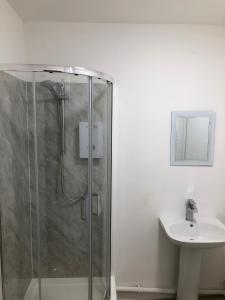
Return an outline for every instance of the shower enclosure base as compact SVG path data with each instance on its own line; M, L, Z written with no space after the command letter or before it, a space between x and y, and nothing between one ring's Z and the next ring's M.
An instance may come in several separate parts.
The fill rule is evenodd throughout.
M88 278L42 278L41 281L42 296L42 300L88 300ZM27 290L24 300L39 300L38 293L39 295L38 283L38 279L32 279L32 280ZM102 293L103 295L102 286L102 282L100 278L95 278L93 285L93 300L98 300L102 299ZM112 276L111 283L111 300L115 300L117 299L116 295L115 282L114 278Z

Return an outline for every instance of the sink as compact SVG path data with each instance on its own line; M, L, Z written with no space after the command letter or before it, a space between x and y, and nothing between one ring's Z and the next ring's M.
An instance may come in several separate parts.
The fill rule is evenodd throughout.
M225 225L220 220L215 217L199 218L198 217L197 222L191 222L184 219L174 217L162 216L160 219L160 223L166 235L172 243L180 247L179 275L178 279L177 300L198 300L198 295L200 276L202 253L209 248L225 247Z
M195 247L204 248L209 248L225 246L225 225L215 217L202 218L198 218L198 222L190 222L185 220L165 217L161 217L160 222L166 234L170 240L179 246Z

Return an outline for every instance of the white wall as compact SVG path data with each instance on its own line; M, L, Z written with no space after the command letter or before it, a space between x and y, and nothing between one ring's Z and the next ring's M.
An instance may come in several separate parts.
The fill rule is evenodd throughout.
M199 213L205 215L218 215L225 223L225 27L162 25L90 24L55 23L26 23L25 31L26 58L27 62L82 66L107 72L114 77L116 86L114 108L113 197L113 265L118 285L133 285L138 283L152 287L172 287L176 285L178 254L177 248L171 245L159 228L158 220L160 213L174 211L184 216L184 205L188 190L193 189L193 195L198 204ZM214 167L169 167L170 145L170 113L174 110L215 110L217 114L215 157ZM225 249L210 250L204 259L201 284L202 287L222 287L225 277Z
M0 63L20 63L24 62L24 41L23 22L16 13L11 7L6 0L0 0Z

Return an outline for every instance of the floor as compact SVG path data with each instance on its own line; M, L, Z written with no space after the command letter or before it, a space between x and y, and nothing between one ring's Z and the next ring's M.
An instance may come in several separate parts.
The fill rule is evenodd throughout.
M201 296L200 295L199 300L225 300L225 296ZM166 299L169 300L177 300L174 298L170 298L172 299Z
M224 300L225 298L225 296L206 296L202 297L199 297L199 300L201 299L202 300Z
M225 296L201 296L200 295L199 300L225 300ZM177 300L174 298L169 298L171 299L166 299L169 300ZM154 300L153 297L152 300ZM150 298L149 300L151 300ZM158 300L160 300L159 298Z
M225 300L225 296L201 296L200 295L199 300ZM177 300L174 298L170 298L172 299L166 299L169 300Z
M200 295L199 300L225 300L225 296L201 296ZM166 299L169 300L177 300L174 298L169 298L171 299ZM152 300L154 300L153 297ZM149 300L151 300L150 298ZM158 300L160 300L159 298Z
M131 293L118 293L118 300L176 300L176 298L170 298L168 295L163 297L158 296L150 296L145 295L141 297L137 294L135 295ZM201 296L200 295L199 300L225 300L225 296L218 296L212 295L214 296Z

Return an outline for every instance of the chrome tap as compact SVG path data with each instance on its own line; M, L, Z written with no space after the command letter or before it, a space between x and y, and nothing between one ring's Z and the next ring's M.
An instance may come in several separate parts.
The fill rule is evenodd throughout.
M194 221L194 214L198 212L197 208L196 203L193 199L188 199L186 202L186 220L192 222Z

